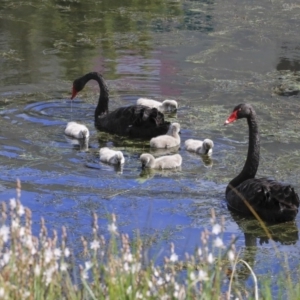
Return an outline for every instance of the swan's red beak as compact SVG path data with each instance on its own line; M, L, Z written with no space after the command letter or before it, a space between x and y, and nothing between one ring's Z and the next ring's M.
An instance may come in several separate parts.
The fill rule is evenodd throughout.
M237 120L238 116L237 117L238 110L234 111L233 111L229 117L227 119L224 124L225 125L229 124Z
M74 99L78 92L77 91L74 87L73 85L72 91L71 100Z

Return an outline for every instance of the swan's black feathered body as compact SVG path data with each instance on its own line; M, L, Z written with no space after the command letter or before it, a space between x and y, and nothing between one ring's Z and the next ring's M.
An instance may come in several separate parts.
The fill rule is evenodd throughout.
M254 178L256 174L259 164L260 146L258 130L256 119L256 114L252 106L248 104L239 104L233 111L224 124L228 124L240 118L247 118L249 129L249 142L247 159L242 172L229 183L226 189L226 195L227 205L229 209L243 215L248 216L253 215L249 207L250 205L261 219L270 222L284 222L294 220L298 212L299 202L299 198L293 187L287 184L283 184L274 180L263 178Z
M78 92L82 90L87 82L92 79L97 81L100 89L100 94L98 104L95 110L95 126L97 129L111 133L134 138L150 138L165 134L167 133L170 125L170 123L164 120L164 115L155 108L150 108L140 105L133 105L119 108L110 113L108 110L109 95L107 86L101 74L95 72L91 72L73 81L73 90L71 100L75 97Z

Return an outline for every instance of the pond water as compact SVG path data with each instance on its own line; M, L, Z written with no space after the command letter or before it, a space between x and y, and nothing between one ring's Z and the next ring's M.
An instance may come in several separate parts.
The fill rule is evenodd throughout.
M35 231L38 231L40 217L44 216L49 227L59 229L63 225L68 228L70 244L76 247L81 235L90 236L91 212L97 212L101 230L106 234L108 217L112 213L117 214L119 230L133 235L137 230L143 237L151 239L156 250L167 250L172 240L181 259L186 251L191 252L200 244L200 231L210 226L210 212L213 207L218 218L225 216L225 241L229 241L233 233L238 237L237 246L243 256L249 260L257 273L277 272L286 255L291 262L300 260L298 230L300 219L298 214L296 222L270 226L278 252L255 221L241 219L229 213L224 202L224 192L227 184L242 168L247 153L248 131L246 123L242 121L226 127L222 125L235 105L245 101L253 104L259 117L262 144L261 159L258 175L271 177L293 184L299 193L300 146L299 123L300 57L299 28L300 5L291 2L247 0L211 1L139 1L121 0L11 1L1 1L0 9L0 65L0 200L6 201L15 195L16 178L22 181L22 202L33 211ZM129 140L95 130L93 116L99 93L97 83L90 82L75 101L70 101L72 80L90 71L98 71L102 73L110 89L110 109L132 104L142 95L160 100L169 98L178 100L179 106L178 114L165 117L181 124L181 140L211 138L215 144L212 160L203 161L199 156L188 153L182 146L178 151L184 159L181 170L174 172L142 173L139 158L141 153L150 151L148 141ZM81 151L63 135L66 123L71 120L83 121L91 131L89 151ZM122 172L99 162L98 149L106 145L123 151L126 161Z

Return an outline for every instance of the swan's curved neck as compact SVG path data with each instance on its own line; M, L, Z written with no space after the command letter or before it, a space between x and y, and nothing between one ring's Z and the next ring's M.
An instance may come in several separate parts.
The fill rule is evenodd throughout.
M98 82L100 91L100 94L97 106L95 110L95 121L98 117L99 116L108 113L109 92L108 88L103 78L100 73L94 72L90 72L92 73L88 73L85 78L85 83L92 79Z
M258 129L255 112L251 111L253 112L248 116L247 120L249 129L249 141L247 158L245 164L241 173L231 180L226 189L226 194L233 188L237 186L246 180L255 177L259 164L260 147L260 143Z

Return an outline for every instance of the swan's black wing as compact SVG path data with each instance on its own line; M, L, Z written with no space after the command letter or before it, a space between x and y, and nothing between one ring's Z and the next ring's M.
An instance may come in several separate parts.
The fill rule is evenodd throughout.
M243 182L238 186L236 188L230 189L226 196L227 204L229 209L245 215L252 215L252 214L245 202L246 201L257 213L260 217L262 219L269 222L282 222L294 220L298 212L299 202L299 197L292 186L278 182L277 181L265 178L259 178L257 179L249 179Z
M98 117L95 121L95 126L100 130L101 130L120 135L133 137L138 138L151 138L159 135L166 134L169 128L170 124L164 120L164 115L155 108L150 108L145 106L139 105L131 105L133 106L123 107L119 108L112 112Z

